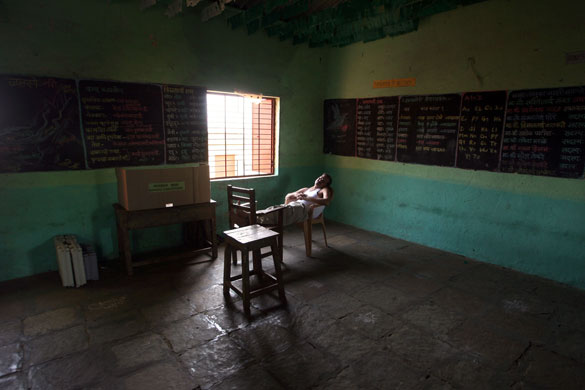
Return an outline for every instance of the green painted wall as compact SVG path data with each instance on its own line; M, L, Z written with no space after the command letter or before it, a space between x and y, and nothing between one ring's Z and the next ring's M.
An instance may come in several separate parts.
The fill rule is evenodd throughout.
M243 30L233 31L226 27L225 16L203 23L191 9L171 19L164 16L164 8L156 7L140 12L138 1L68 0L2 1L0 20L0 73L47 75L79 79L86 78L205 86L209 89L230 92L236 89L280 97L279 176L231 183L257 188L260 204L266 206L279 202L286 192L298 188L316 175L322 166L321 143L322 99L324 72L323 52L280 42L258 34L250 37ZM113 168L79 172L0 174L0 281L56 269L56 263L52 237L57 234L77 234L81 241L94 244L102 258L113 258L117 256L115 224L112 205L117 199L116 180ZM138 231L133 237L137 251L177 243L177 228ZM226 228L225 189L227 181L212 182L212 197L218 200L218 230Z
M226 29L224 17L202 24L197 15L187 12L169 20L160 7L139 12L137 1L69 0L33 0L25 2L3 1L0 19L0 72L80 78L201 85L213 90L232 91L236 89L281 97L278 177L229 182L257 188L262 206L279 202L283 194L311 182L323 169L331 172L335 180L335 199L327 213L329 218L585 288L585 223L585 181L473 171L322 155L322 98L344 98L585 85L585 64L565 65L564 53L585 49L585 26L579 18L585 11L585 3L573 1L492 0L436 15L420 23L419 31L366 44L358 43L341 49L319 50L290 44L256 34L250 37L243 31ZM116 177L111 169L77 172L0 174L0 281L56 269L52 238L55 234L76 233L83 242L94 243L103 258L117 257L115 227L111 204L116 201ZM141 231L135 235L134 245L140 250L174 244L178 236L176 228ZM371 81L416 76L416 88L372 90ZM225 191L226 181L212 182L212 197L218 200L219 229L226 228Z
M566 283L585 289L585 180L566 179L474 171L334 156L326 156L324 165L335 177L336 198L328 212L328 217L354 225ZM328 57L328 74L326 98L343 98L427 94L489 90L535 88L585 85L585 64L565 65L565 53L585 50L585 24L581 21L585 10L585 2L566 0L513 1L491 0L434 16L421 22L417 32L364 44L357 44L331 51ZM372 81L415 76L416 87L372 90Z

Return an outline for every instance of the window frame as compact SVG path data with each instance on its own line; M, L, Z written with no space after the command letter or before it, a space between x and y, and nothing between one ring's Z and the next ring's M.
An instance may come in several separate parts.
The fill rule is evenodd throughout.
M280 101L280 97L257 95L246 93L236 93L212 90L207 90L206 96L214 95L240 97L244 99L249 98L260 98L272 101L271 108L271 125L272 129L271 140L271 164L272 168L270 173L260 174L257 173L245 175L225 176L213 178L212 175L215 171L211 172L211 165L212 154L210 149L209 116L209 106L207 110L208 138L208 156L207 163L210 167L210 181L235 180L243 180L257 178L272 177L278 175L279 147L279 123ZM225 141L224 143L224 155L229 156ZM225 138L228 128L225 122L223 132ZM223 170L226 175L230 168L225 164ZM249 167L254 165L254 158L249 163ZM244 143L242 146L244 156L246 146ZM243 162L244 170L246 166L246 161L244 158ZM254 129L253 127L249 131L253 133L249 136L253 136ZM247 129L243 129L244 135ZM212 156L217 156L220 154L215 154ZM250 153L254 153L253 149ZM260 105L257 106L260 110Z

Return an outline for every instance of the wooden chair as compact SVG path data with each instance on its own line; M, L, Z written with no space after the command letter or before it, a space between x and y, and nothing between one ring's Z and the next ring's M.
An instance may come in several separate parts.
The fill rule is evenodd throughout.
M249 188L236 187L229 185L227 186L229 229L233 229L257 224L257 216L261 214L277 213L277 223L272 225L264 224L259 225L279 233L277 244L278 255L281 260L283 259L283 211L284 207L277 207L267 212L261 211L257 211L256 206L255 189ZM272 251L264 254L260 254L260 259L271 255ZM237 260L234 255L233 262L236 265ZM258 257L256 253L254 257Z
M326 235L326 231L324 219L324 209L317 217L313 218L314 207L309 208L308 218L302 224L303 226L305 242L306 256L310 258L312 251L312 225L320 223L321 225L324 237L325 246L328 247Z

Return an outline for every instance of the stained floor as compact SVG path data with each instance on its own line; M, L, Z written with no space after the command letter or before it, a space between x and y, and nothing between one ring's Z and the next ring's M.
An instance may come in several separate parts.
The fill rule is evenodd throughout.
M240 299L224 300L221 284L223 272L222 249L217 261L161 265L140 269L130 279L117 269L102 269L102 279L78 289L61 288L56 272L0 283L0 389L347 389L585 389L585 292L544 280L393 238L330 222L328 228L330 248L325 248L317 231L312 259L305 256L302 232L296 228L285 232L285 260L284 275L288 304L285 308L275 297L266 296L253 299L252 318L244 318Z

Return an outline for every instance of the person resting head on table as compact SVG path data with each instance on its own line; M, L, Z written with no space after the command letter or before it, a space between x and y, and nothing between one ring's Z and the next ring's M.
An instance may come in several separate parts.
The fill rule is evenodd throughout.
M257 213L257 222L265 225L276 224L278 216L276 212L269 213L270 210L283 207L283 225L289 225L305 221L308 217L310 209L314 211L311 217L315 218L319 216L330 202L333 196L333 191L331 187L332 179L329 174L324 173L316 179L313 186L309 187L305 187L286 195L284 204L270 207Z

